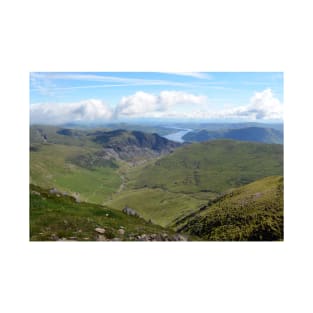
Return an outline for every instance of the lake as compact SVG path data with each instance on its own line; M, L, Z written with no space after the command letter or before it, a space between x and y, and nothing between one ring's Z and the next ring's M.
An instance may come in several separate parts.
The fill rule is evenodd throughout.
M176 141L174 142L179 142L181 143L185 141L182 138L184 135L193 130L191 129L176 129L179 130L179 131L165 136L163 136L169 140Z

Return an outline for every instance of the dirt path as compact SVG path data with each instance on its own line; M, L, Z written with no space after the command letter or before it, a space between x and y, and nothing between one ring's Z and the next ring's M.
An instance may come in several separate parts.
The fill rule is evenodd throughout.
M125 176L122 174L120 174L120 176L122 180L121 186L120 184L118 191L117 189L116 194L120 194L124 189L126 184L125 181Z

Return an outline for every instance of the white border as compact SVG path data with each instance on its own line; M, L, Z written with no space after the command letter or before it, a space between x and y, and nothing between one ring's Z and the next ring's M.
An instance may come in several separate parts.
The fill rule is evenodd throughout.
M3 140L1 158L2 171L1 188L2 192L1 209L1 273L2 299L0 306L2 312L90 312L94 311L119 312L195 312L208 309L214 312L281 312L287 311L312 312L308 283L312 283L311 228L312 215L311 192L312 161L310 124L312 51L310 44L312 24L309 1L215 1L119 1L2 1L0 6L1 52L2 109L1 132ZM30 71L277 71L285 72L285 200L286 235L283 243L89 243L28 243L28 236L28 94L28 76Z

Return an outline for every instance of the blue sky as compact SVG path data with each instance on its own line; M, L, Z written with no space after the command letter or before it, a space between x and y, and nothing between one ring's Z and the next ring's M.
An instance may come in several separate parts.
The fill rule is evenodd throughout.
M35 72L30 74L30 112L31 122L56 124L73 121L114 121L146 118L183 120L188 119L202 120L241 121L281 121L283 109L283 73L271 72L262 72L254 73L250 72L230 73L223 72L171 73L139 72L74 72Z

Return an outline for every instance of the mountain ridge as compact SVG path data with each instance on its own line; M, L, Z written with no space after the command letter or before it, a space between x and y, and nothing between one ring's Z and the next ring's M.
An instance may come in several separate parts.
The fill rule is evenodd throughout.
M184 135L183 139L188 142L200 142L213 140L220 139L228 139L244 141L250 141L268 143L283 144L283 132L273 128L251 127L247 127L245 128L226 129L216 130L208 130L204 129L190 132Z

